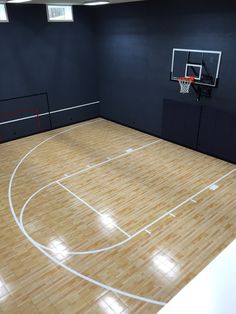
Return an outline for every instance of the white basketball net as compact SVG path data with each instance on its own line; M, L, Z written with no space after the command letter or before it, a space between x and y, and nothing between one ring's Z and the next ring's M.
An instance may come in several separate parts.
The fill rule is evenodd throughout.
M190 86L194 80L194 77L182 77L178 78L178 79L180 86L180 93L187 94L185 93L189 93L189 90Z

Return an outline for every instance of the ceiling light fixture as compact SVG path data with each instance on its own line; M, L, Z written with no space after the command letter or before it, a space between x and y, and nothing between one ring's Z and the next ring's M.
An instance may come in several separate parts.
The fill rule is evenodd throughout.
M111 3L108 1L88 1L83 3L85 4L83 5L92 6L103 5Z
M20 3L29 2L33 0L10 0L6 3Z

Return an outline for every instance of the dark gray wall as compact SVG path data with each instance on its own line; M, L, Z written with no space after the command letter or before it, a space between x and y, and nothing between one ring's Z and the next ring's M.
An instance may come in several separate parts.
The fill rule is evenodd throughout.
M195 149L236 163L236 101L233 76L236 71L236 9L233 1L218 2L211 0L200 0L196 3L184 0L154 0L134 3L106 6L96 9L74 6L74 23L47 23L46 7L42 5L8 5L9 24L0 23L0 36L1 40L0 61L0 142L96 117L101 115L107 118ZM222 50L223 54L219 87L213 90L212 99L201 98L201 102L197 103L195 94L180 95L178 83L170 82L169 78L171 57L173 47L214 50ZM58 113L44 116L39 119L11 124L1 124L8 120L21 118L22 114L36 109L38 113L48 110L52 111L91 102L101 99L101 107L97 104L91 106ZM8 111L14 114L7 115Z
M0 23L0 37L1 41L0 56L0 122L23 117L19 112L25 111L26 116L31 114L33 108L37 108L39 113L47 111L47 100L32 95L44 93L48 97L48 101L51 111L91 102L98 100L97 83L97 70L95 28L95 22L93 11L88 8L75 6L73 9L74 13L74 23L47 23L46 5L30 5L7 5L10 23ZM52 127L57 127L95 117L99 115L99 105L95 105L86 107L52 115ZM0 140L3 141L31 134L39 131L36 121L27 121L6 125L0 125ZM41 131L50 128L49 116L41 118ZM14 113L9 116L5 112Z
M171 110L163 110L166 103L165 99L169 99L177 104L193 104L194 111L199 105L199 123L194 122L198 129L194 130L194 140L193 147L203 152L231 161L236 162L236 97L233 77L236 72L236 9L233 1L218 2L209 0L200 0L196 2L181 0L175 1L169 0L149 1L103 7L98 9L99 41L99 86L102 116L149 133L166 138L165 133L166 127L163 123L171 120L163 114L171 114ZM196 103L196 98L194 94L180 96L178 83L170 82L169 78L172 49L174 48L182 48L216 50L221 50L223 53L219 87L213 90L212 99L202 98L200 103ZM185 122L186 116L182 114L176 124L176 133L181 134L178 127ZM176 141L174 137L167 139ZM227 120L230 121L226 129ZM189 117L194 115L189 113ZM178 142L183 142L181 138Z

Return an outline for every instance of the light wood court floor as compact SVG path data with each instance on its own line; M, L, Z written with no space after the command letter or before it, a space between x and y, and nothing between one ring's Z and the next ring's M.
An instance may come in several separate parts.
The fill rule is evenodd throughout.
M222 251L235 238L236 224L236 166L108 121L100 119L90 121L11 142L0 145L1 195L0 244L0 313L155 313Z

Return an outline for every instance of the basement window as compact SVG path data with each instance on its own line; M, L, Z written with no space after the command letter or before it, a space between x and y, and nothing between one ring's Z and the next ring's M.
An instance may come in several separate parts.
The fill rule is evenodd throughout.
M7 13L6 6L5 4L0 4L0 22L8 22L8 17Z
M47 13L48 21L51 22L73 22L73 13L72 6L70 5L47 5Z

